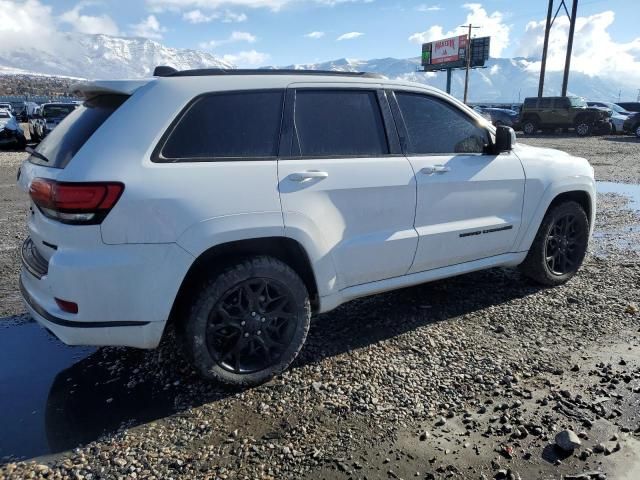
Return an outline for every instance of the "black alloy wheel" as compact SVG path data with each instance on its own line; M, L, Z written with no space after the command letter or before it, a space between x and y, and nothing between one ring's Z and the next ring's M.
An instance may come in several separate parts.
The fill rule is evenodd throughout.
M571 214L567 214L557 219L553 223L546 239L545 248L545 260L550 271L555 275L561 276L573 271L582 260L586 243L585 232L579 226L575 215Z
M279 281L267 278L251 278L239 284L225 293L212 310L207 325L207 346L212 356L223 369L238 374L251 373L265 369L278 362L295 334L297 318L294 308L295 301L289 289Z

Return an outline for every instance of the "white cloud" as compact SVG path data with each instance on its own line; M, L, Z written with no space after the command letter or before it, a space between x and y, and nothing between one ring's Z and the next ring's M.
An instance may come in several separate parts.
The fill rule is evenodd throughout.
M267 62L270 57L268 54L256 51L257 50L252 50L248 51L243 51L233 54L227 54L222 56L223 60L233 64L241 67L245 66L249 66L253 67L258 66L263 66Z
M203 49L213 49L226 44L241 42L254 43L257 41L257 37L250 33L246 32L234 31L228 38L221 40L213 40L206 42L199 43L199 47Z
M72 9L64 13L60 17L60 21L68 24L77 32L89 34L103 34L115 36L119 35L119 30L116 24L112 18L106 14L94 16L82 14L81 11L88 6L92 5L92 2L80 2Z
M423 12L440 11L444 9L439 5L435 5L421 4L416 7L416 10Z
M324 37L325 33L321 31L314 31L304 35L305 37L313 39L319 39L323 37Z
M341 35L337 38L337 41L348 40L354 39L360 37L364 35L364 33L360 32L354 32L356 31L352 32L345 33Z
M132 35L138 37L142 37L152 39L161 39L164 32L166 32L166 28L162 27L157 19L154 14L149 16L138 23L130 26L131 28Z
M216 11L209 14L205 14L199 9L195 9L183 13L182 18L190 23L194 24L211 22L215 20L220 20L225 23L239 22L243 22L247 20L247 15L243 13L236 13L228 10L221 12Z
M482 27L473 31L472 36L482 37L487 36L491 36L491 57L499 57L509 44L511 26L504 23L504 14L498 10L488 14L481 4L475 3L469 3L462 6L469 11L464 22L466 25L470 23ZM412 34L409 38L410 41L420 44L444 38L460 35L467 33L464 29L458 28L445 32L443 27L439 25L434 25L425 31Z
M257 8L266 8L275 11L279 11L283 6L295 0L147 0L146 2L152 10L159 11L171 10L172 11L180 11L186 9L202 9L215 10L226 7Z
M614 11L606 11L589 16L577 18L572 52L571 69L593 76L598 75L613 78L631 85L640 85L640 36L627 43L617 43L611 37L609 30L615 19ZM567 16L558 16L551 31L547 61L547 71L558 71L564 69L569 22ZM529 22L516 50L518 55L533 58L541 58L544 35L545 20ZM531 64L529 68L534 71L540 71L540 61Z

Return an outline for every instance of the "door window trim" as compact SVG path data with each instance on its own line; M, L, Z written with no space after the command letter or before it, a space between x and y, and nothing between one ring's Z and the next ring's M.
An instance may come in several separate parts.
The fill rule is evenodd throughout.
M279 160L326 159L357 158L380 158L404 156L401 149L397 129L385 90L373 84L370 89L362 85L351 87L329 85L325 86L294 86L287 88L285 95L285 105L283 111L284 118L282 124L279 156ZM303 90L324 91L338 91L375 92L377 100L389 153L364 155L347 155L343 154L331 155L293 155L295 140L294 136L295 128L295 111L296 93Z
M458 112L469 120L473 124L477 127L486 132L489 139L489 148L494 143L492 132L471 115L445 99L439 97L426 92L420 92L412 90L407 90L388 88L386 92L397 128L400 145L404 156L411 157L440 156L456 156L460 155L469 156L475 156L494 155L493 153L487 152L481 152L459 153L454 152L442 153L417 153L409 152L410 140L409 133L395 93L400 93L426 97L442 104Z
M171 135L180 122L194 105L203 97L235 94L252 93L278 92L282 93L282 102L280 120L280 124L274 140L278 143L276 150L280 151L281 145L283 122L285 111L285 100L287 92L285 88L266 88L262 89L246 89L217 91L201 93L190 100L179 112L165 131L156 145L150 157L151 162L167 164L176 163L209 163L226 162L249 161L273 161L279 159L278 155L272 156L249 156L227 157L195 157L167 158L162 156L162 150Z

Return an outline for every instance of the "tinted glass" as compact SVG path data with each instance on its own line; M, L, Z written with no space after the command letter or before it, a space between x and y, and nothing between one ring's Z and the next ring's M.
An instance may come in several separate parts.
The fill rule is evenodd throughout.
M371 156L387 154L389 151L384 126L376 93L372 91L358 90L298 90L296 94L295 115L295 138L298 148L294 148L294 154L299 153L303 156Z
M32 155L29 160L34 163L57 168L64 168L82 146L104 122L128 97L121 95L106 95L93 98L71 112L38 146L36 150L47 158L49 163Z
M489 142L488 133L485 129L479 126L469 117L458 109L432 97L420 94L402 93L397 92L396 95L407 130L409 141L407 147L408 153L413 154L475 153L482 153Z
M537 103L537 98L526 98L524 103L524 107L527 108L535 108Z
M254 92L249 91L206 95L196 100L186 112L172 131L162 150L162 156L167 159L197 159L263 157L277 156L279 140L283 95L283 91L272 91Z
M540 100L539 98L538 108L551 108L553 104L553 99L551 98L541 98Z
M75 108L75 106L70 104L71 105L50 105L44 106L42 114L44 118L54 118L63 117L67 115L72 112Z

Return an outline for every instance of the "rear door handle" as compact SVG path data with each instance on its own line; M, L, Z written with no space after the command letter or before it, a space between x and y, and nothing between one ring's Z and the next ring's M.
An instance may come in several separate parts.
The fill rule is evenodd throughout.
M451 168L443 165L434 165L432 166L428 166L421 169L420 172L424 174L430 175L437 174L441 174L449 172Z
M310 170L311 171L300 172L294 173L290 175L290 180L301 183L306 182L315 179L323 179L328 177L328 173L324 171Z

